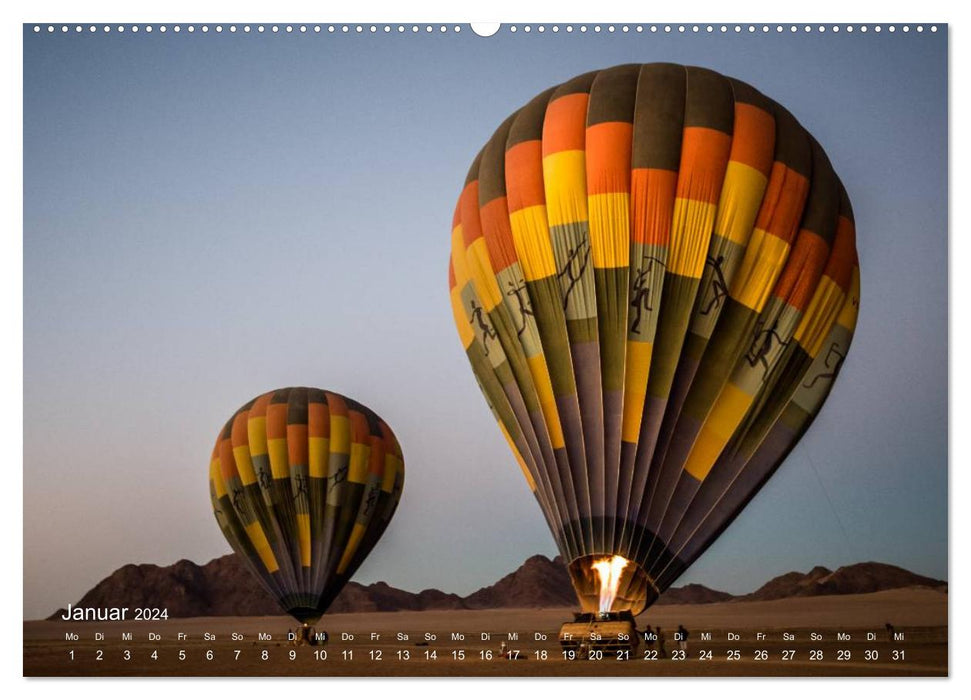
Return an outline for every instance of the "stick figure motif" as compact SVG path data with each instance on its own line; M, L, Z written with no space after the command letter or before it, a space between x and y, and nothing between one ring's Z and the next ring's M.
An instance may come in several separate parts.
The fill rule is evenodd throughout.
M716 258L708 256L706 260L706 266L711 267L713 274L710 288L711 296L704 308L700 311L701 315L708 315L711 311L719 308L722 301L728 296L728 286L724 276L723 266L725 259L723 255L720 255Z
M483 307L479 306L474 299L470 300L471 316L472 317L470 322L476 324L481 332L482 337L481 339L485 355L489 356L489 349L488 340L497 338L498 334L489 322L484 313Z
M568 306L570 296L576 285L583 275L589 263L589 242L585 239L574 248L568 249L568 255L563 268L557 275L558 279L562 280L565 276L569 283L565 293L563 304L565 310Z
M258 472L258 478L261 488L265 490L269 490L271 485L272 481L270 473L266 470L260 469Z
M331 486L335 486L345 481L348 473L349 465L341 465L334 474L328 477L328 481L331 482Z
M646 266L638 269L633 282L633 292L630 305L634 308L634 315L630 329L631 334L638 334L643 311L652 311L653 307L649 306L650 298L650 288L646 286L648 276L652 273L655 262L662 267L666 266L661 260L655 257L645 255L642 262L647 262Z
M297 490L293 497L294 502L302 495L306 498L309 498L309 494L308 485L309 481L308 476L299 474L294 477L297 485Z
M369 514L376 503L378 495L378 489L372 487L368 492L365 502L364 514L367 515Z
M781 349L788 345L788 341L783 341L777 330L778 320L774 320L770 328L764 329L764 322L760 320L756 326L752 343L745 357L749 365L753 368L760 364L763 366L763 379L769 370L767 357L774 343L778 343Z
M824 361L824 366L831 371L827 372L821 372L815 376L812 380L804 383L803 386L809 389L813 388L818 381L833 378L837 375L844 361L845 355L839 349L839 344L835 342L831 344ZM837 359L833 360L834 356ZM831 366L831 359L833 363Z
M515 296L519 313L522 323L521 327L517 328L517 336L521 336L525 330L527 325L526 316L534 316L526 290L526 285L524 280L520 280L516 282L511 279L508 283L509 290L507 296Z
M238 512L243 513L245 506L243 499L243 489L240 487L234 487L233 490L232 502L234 509Z

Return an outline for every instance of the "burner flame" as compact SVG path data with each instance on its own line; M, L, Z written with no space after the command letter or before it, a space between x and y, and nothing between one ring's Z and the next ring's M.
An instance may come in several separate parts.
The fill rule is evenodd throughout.
M596 571L600 582L599 613L604 614L610 612L619 591L622 573L629 563L627 559L618 555L596 561L591 567Z

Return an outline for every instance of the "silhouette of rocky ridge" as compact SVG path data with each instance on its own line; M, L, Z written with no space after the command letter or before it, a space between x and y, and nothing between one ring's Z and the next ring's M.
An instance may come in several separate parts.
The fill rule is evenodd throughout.
M185 559L165 567L149 564L123 566L99 583L80 599L75 607L165 607L170 617L233 616L262 616L283 614L273 598L266 593L235 554L228 554L201 566ZM365 585L349 582L329 609L329 613L515 608L573 607L578 604L562 557L552 559L536 554L526 560L519 568L493 584L464 597L434 589L413 593L395 588L384 582ZM772 579L753 593L737 597L696 583L669 589L657 601L656 605L703 604L731 601L773 600L780 598L861 593L913 586L932 587L946 593L946 582L924 577L893 565L868 562L839 568L834 572L818 566L807 573L791 572ZM59 610L47 619L56 619L65 611Z
M664 592L654 605L699 604L707 604L732 600L734 596L726 592L715 590L702 585L693 583L680 587L673 587Z
M528 559L514 572L509 574L490 586L479 589L464 599L466 606L473 609L515 607L531 608L577 606L577 601L566 566L559 555L553 561L542 555L534 555Z
M885 590L908 587L927 587L946 590L947 582L922 576L896 566L875 562L865 562L842 567L834 571L818 565L807 573L791 572L772 579L754 592L734 599L760 601L796 597L869 593Z

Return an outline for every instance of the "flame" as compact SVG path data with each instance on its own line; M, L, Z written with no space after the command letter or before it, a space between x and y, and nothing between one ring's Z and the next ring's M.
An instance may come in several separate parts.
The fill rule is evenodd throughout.
M622 573L629 563L627 559L618 555L596 561L592 566L596 572L600 581L599 610L601 614L610 612L619 590Z

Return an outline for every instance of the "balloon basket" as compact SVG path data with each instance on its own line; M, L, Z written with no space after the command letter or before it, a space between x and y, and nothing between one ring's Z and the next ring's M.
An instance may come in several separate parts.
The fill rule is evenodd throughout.
M567 658L580 660L587 659L600 659L607 655L613 660L627 660L635 658L640 639L634 617L628 609L617 612L596 613L586 612L574 613L574 621L562 624L559 633L559 642Z
M296 646L320 646L327 642L328 636L325 631L317 631L316 628L308 624L304 624L295 631L290 631L290 644Z

